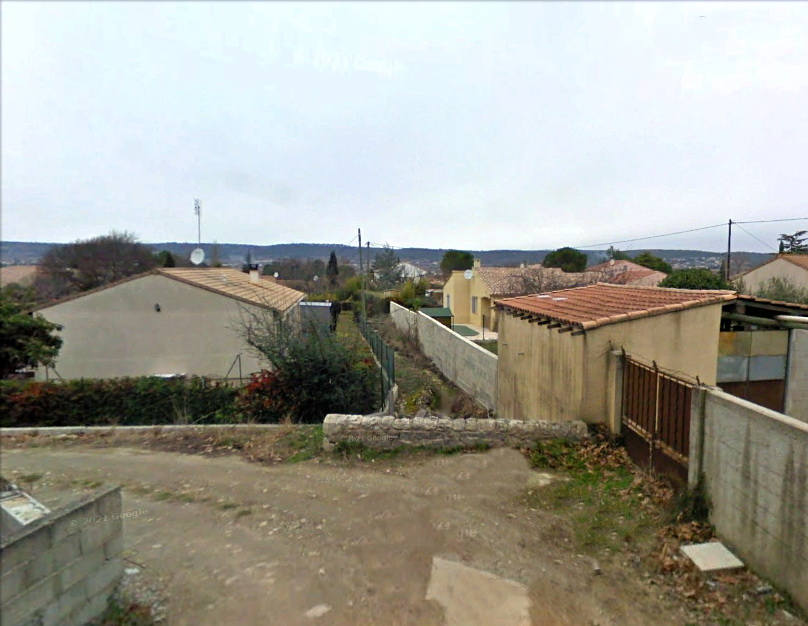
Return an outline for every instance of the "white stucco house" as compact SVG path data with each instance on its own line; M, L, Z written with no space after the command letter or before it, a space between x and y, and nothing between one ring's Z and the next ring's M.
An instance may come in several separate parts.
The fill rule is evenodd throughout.
M744 289L747 293L754 294L765 288L771 279L777 278L786 280L795 286L802 289L808 289L808 254L780 254L769 261L736 277L743 280Z
M243 376L259 370L264 366L246 344L241 333L241 321L251 313L268 313L275 318L299 322L299 303L304 297L303 293L281 285L254 270L248 274L232 268L163 268L129 278L40 307L37 312L50 321L61 325L63 343L54 368L40 368L35 375L40 380L59 377L66 379L178 374L223 377L230 371L229 377L238 376L237 368L230 369L238 362Z

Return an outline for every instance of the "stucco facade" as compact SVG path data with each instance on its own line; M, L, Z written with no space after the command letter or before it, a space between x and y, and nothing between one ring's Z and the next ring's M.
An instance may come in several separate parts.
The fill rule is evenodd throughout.
M477 271L472 270L472 275L470 279L465 279L463 271L453 271L443 288L443 305L451 310L454 317L454 323L461 324L470 324L491 329L496 329L497 310L492 306L492 295L488 286ZM483 316L486 320L483 325Z
M772 278L786 279L794 285L803 289L808 289L808 256L800 255L799 262L781 256L752 270L747 272L741 276L745 293L754 294L763 289Z
M721 309L721 304L714 304L601 326L581 333L563 332L500 310L497 408L499 416L508 419L540 419L553 421L580 419L590 423L601 423L607 421L608 407L609 352L622 348L640 360L648 362L656 361L661 368L681 372L711 385L715 384Z
M64 342L54 368L63 379L102 378L183 373L189 375L223 377L240 353L243 375L262 369L262 364L245 343L239 330L243 312L248 310L272 315L272 311L157 274L150 274L41 309L39 313L49 320L63 326L61 333ZM299 308L295 305L285 313L293 319L299 315ZM36 372L39 380L46 378L45 369ZM238 376L238 371L234 368L229 377Z

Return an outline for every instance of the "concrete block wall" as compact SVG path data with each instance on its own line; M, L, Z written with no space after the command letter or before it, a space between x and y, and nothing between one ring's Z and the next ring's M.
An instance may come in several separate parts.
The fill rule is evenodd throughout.
M120 487L101 489L51 513L30 526L2 539L0 546L0 622L5 626L30 625L83 625L102 614L123 573L122 549L123 545Z
M488 409L495 410L497 393L497 370L498 356L456 333L423 313L416 313L391 302L390 314L397 328L404 333L417 333L420 349L446 377Z
M323 422L324 449L330 449L339 443L360 443L373 449L390 449L402 446L416 446L450 448L455 447L471 447L482 444L494 447L510 446L519 447L530 447L538 440L560 438L574 440L585 439L588 435L587 426L581 421L554 422L495 419L455 419L431 417L398 418L391 416L368 416L329 414Z
M786 380L785 401L785 413L801 421L808 423L808 330L794 329L790 331L788 368Z
M694 396L692 408L690 459L690 484L694 484L699 475L703 476L706 493L711 503L710 517L719 537L753 569L789 592L803 608L808 609L808 424L712 388L701 388Z

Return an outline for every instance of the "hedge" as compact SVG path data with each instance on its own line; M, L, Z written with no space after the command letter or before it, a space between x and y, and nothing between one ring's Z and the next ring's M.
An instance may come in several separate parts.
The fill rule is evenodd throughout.
M141 425L187 423L216 423L238 421L235 412L235 401L239 391L226 385L196 377L188 379L166 379L154 377L107 379L85 379L60 382L40 382L13 380L0 380L0 427L88 426L93 425Z

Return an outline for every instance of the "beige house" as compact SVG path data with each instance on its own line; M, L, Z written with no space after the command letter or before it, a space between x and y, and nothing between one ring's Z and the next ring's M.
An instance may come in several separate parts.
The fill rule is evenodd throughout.
M808 289L808 255L782 254L769 261L736 277L742 279L744 293L755 294L765 287L772 278L786 279L794 285L803 289Z
M608 422L614 385L609 382L614 375L612 351L623 348L635 358L650 363L655 360L660 367L698 377L706 384L715 384L719 333L723 303L736 299L734 292L711 290L687 290L599 284L501 300L495 304L500 311L497 408L499 417L519 419L543 419L555 421L582 419L591 423Z
M39 369L37 379L60 377L66 379L179 374L224 377L232 367L229 377L238 377L238 368L232 366L240 362L242 375L261 370L262 364L243 340L240 329L242 319L250 313L269 314L275 318L299 321L299 303L304 297L303 293L280 285L254 271L249 274L230 268L165 268L136 276L41 307L38 312L50 321L62 325L63 344L54 369Z
M455 324L465 324L496 331L498 327L498 312L493 303L495 299L593 283L597 281L599 275L593 272L567 273L558 268L547 268L539 264L516 267L483 267L479 259L475 259L473 269L463 271L453 271L443 288L443 306L451 310Z
M595 272L600 275L599 282L637 286L656 286L667 277L666 273L648 268L628 260L609 260L603 263L587 268L587 272Z

